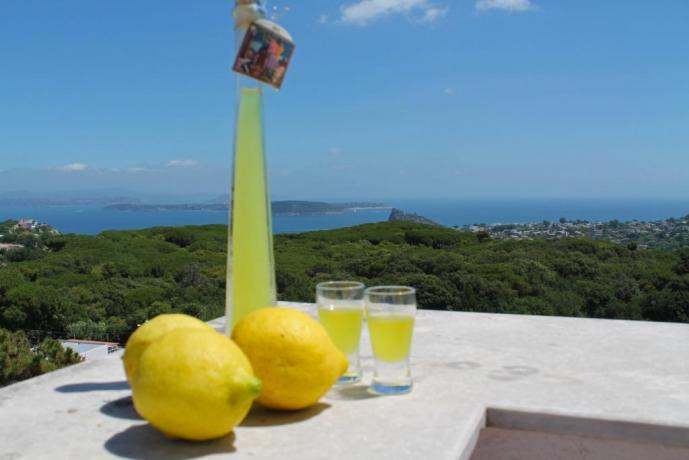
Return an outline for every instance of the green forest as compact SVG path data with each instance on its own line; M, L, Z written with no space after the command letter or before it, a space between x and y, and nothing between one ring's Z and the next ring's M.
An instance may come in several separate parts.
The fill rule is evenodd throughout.
M316 282L334 279L360 280L368 285L401 284L417 287L419 307L428 309L682 322L689 322L689 247L671 251L645 250L609 242L579 239L512 241L494 241L487 235L406 222L387 222L327 231L281 235L274 239L279 300L313 301ZM67 337L124 342L134 329L149 318L165 312L183 312L207 320L223 315L227 226L211 225L194 227L154 228L137 231L109 231L96 236L44 234L17 238L26 248L0 252L0 328L21 332L35 344L46 337Z
M58 340L49 337L34 345L22 331L12 332L0 328L0 386L6 385L61 368L68 365L77 363L81 361L80 356L68 348L64 348Z

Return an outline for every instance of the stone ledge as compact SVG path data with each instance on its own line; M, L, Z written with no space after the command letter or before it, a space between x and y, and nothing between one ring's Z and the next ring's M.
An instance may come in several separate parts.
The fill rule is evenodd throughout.
M167 440L134 413L120 358L114 357L87 362L0 389L0 459L89 458L181 459L232 454L236 458L268 459L375 458L405 459L420 458L446 459L469 458L481 429L497 417L524 426L535 419L513 416L523 412L544 421L541 415L596 422L593 426L602 437L623 435L632 440L656 432L656 442L689 447L689 325L528 316L419 311L412 354L415 389L410 395L398 397L376 397L369 395L364 384L331 393L318 406L298 413L277 413L255 408L235 433L219 441L197 444ZM362 344L365 383L370 380L372 365L367 336ZM620 426L635 426L638 431L620 430ZM558 423L547 420L543 426L558 427ZM486 415L486 407L502 408ZM222 318L211 323L221 330Z

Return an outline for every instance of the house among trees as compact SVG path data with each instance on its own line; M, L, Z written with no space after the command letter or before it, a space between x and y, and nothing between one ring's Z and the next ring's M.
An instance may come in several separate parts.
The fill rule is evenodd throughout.
M20 220L19 220L15 227L17 229L31 231L35 230L39 225L38 221L34 219L22 219Z
M24 246L20 244L0 243L0 251L5 251L18 250L24 248Z

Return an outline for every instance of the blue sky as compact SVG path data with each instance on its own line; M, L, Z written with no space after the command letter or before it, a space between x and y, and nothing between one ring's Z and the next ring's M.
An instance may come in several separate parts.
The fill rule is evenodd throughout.
M642 1L468 0L299 0L277 4L291 8L279 21L293 34L298 48L280 94L268 89L264 107L272 193L278 199L342 199L516 197L689 197L689 3L685 0ZM4 0L0 8L0 192L21 189L45 191L104 188L118 188L161 193L223 193L229 186L236 100L231 64L234 47L230 0L124 0L101 2L90 0Z

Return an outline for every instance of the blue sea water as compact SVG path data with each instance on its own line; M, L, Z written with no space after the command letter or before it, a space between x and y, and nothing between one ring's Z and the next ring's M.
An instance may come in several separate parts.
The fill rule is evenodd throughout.
M562 217L572 220L606 221L616 219L621 221L636 220L648 221L689 215L689 199L470 199L460 200L387 200L386 204L411 212L416 213L447 226L459 226L478 223L523 223L547 220L554 221ZM105 230L139 229L156 226L201 225L206 224L226 224L228 219L226 211L186 211L140 212L109 211L98 207L68 207L0 207L0 222L8 219L33 218L51 225L65 233L97 234ZM359 210L339 214L319 215L274 215L273 228L276 233L289 233L338 228L387 220L390 210Z

